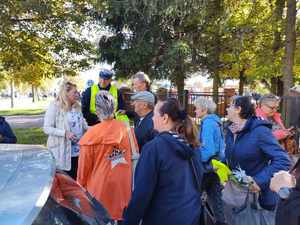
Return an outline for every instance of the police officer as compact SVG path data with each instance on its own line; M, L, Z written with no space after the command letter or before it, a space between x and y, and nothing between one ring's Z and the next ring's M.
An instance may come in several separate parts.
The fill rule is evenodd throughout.
M115 115L116 119L124 121L129 122L128 117L125 115L119 113L118 111L124 109L124 105L122 96L118 89L113 85L111 84L112 80L113 72L110 70L105 69L100 71L99 76L99 82L98 84L94 84L85 91L82 97L82 113L88 124L90 126L94 125L100 122L96 114L95 99L97 94L99 90L105 90L110 92L114 98L115 100Z

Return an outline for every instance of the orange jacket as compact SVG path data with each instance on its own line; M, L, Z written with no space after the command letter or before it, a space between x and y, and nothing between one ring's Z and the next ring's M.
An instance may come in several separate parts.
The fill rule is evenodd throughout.
M129 138L126 125L123 122L115 120L106 120L90 128L85 134L79 142L80 148L79 162L77 176L77 182L87 189L88 192L104 205L113 219L116 220L121 220L122 218L123 209L127 206L131 196L132 169L131 156L131 150ZM132 133L137 149L138 149L133 130Z

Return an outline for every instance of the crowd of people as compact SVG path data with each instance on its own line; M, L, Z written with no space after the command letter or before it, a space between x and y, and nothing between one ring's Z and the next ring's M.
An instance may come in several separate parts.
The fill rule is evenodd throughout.
M44 131L48 136L47 148L54 154L57 168L65 171L71 176L105 207L116 224L133 225L205 225L210 224L227 225L248 225L247 221L238 224L236 218L241 217L236 206L228 205L223 196L234 183L232 178L236 171L241 171L250 181L245 186L247 190L246 197L253 193L258 197L259 209L255 209L262 219L258 224L281 225L300 224L300 213L295 211L298 207L300 163L296 163L292 170L288 153L278 142L291 134L291 130L285 127L277 111L280 99L271 94L260 97L257 106L250 96L234 96L226 111L228 122L224 125L215 113L217 106L210 98L198 97L195 102L195 113L200 122L198 126L181 106L178 100L174 98L159 99L150 90L150 80L146 73L139 72L132 77L134 93L131 97L133 110L126 110L123 98L119 90L111 83L113 74L111 70L101 70L99 74L99 83L89 85L80 98L76 85L68 81L64 81L56 98L49 106L45 115ZM243 196L243 189L233 194ZM284 219L289 215L289 220Z

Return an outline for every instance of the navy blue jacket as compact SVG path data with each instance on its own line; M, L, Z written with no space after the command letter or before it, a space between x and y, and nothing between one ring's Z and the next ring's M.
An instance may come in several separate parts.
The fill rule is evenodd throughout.
M134 126L135 135L139 146L139 149L142 150L142 148L145 144L153 139L155 135L155 132L153 126L153 121L152 119L153 115L153 111L150 111L140 122L140 119L136 120Z
M272 210L275 208L278 198L277 194L276 194L269 189L270 180L274 173L280 170L288 170L290 163L287 153L282 149L278 142L272 134L271 128L271 124L265 120L258 119L257 117L253 117L248 119L243 129L238 133L235 141L232 133L227 127L226 132L226 148L225 152L227 161L232 169L239 167L245 171L247 175L253 177L255 181L261 189L259 200L262 207L266 209Z
M90 105L91 91L91 87L88 87L82 94L81 104L82 106L82 111L83 115L87 122L89 126L92 126L98 123L99 123L99 121L98 117L90 112ZM118 106L117 111L121 109L124 109L124 104L122 95L120 91L118 89ZM105 88L100 87L98 83L99 90L104 90L109 91L111 85L109 85Z
M17 141L17 139L11 128L7 122L6 122L4 117L0 116L0 135L3 137L0 139L0 143L16 143Z
M163 132L158 134L154 139L145 145L141 155L136 169L135 178L135 187L128 207L124 213L124 220L123 225L139 225L140 220L143 220L142 225L197 225L200 219L201 205L201 193L197 187L192 168L189 159L193 159L199 179L202 180L203 169L199 157L195 157L195 151L184 142L180 141L171 134L167 132Z
M287 199L279 201L278 208L277 207L275 223L277 225L299 225L300 223L300 191L297 187L293 189L292 190L292 191Z

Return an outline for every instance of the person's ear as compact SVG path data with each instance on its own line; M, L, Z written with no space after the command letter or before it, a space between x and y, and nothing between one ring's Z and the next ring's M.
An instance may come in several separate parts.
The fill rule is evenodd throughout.
M241 111L241 107L239 106L235 108L236 111L239 115Z
M168 114L164 114L163 117L163 123L166 124L168 123L169 119L169 118Z

